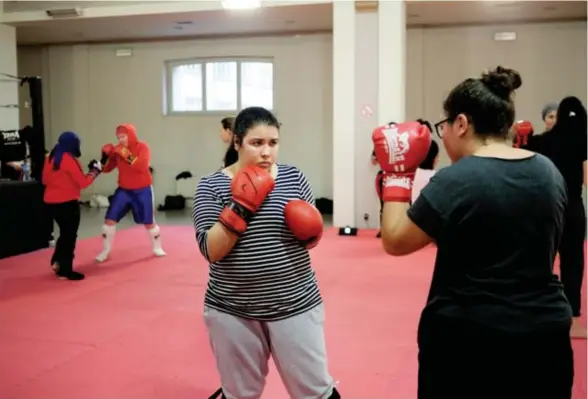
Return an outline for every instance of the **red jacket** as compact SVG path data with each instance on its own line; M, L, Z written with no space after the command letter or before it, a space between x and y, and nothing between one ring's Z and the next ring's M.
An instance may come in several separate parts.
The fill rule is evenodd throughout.
M64 153L59 170L53 170L53 161L46 157L42 174L42 182L45 186L44 201L49 204L62 203L80 199L81 191L92 184L94 178L90 175L84 173L78 160L73 157L68 153Z
M114 153L103 167L103 173L109 173L118 167L118 183L119 187L130 190L146 188L152 185L152 176L149 167L151 155L149 145L145 142L137 139L136 130L133 125L128 124L119 126L128 137L128 154L126 159Z

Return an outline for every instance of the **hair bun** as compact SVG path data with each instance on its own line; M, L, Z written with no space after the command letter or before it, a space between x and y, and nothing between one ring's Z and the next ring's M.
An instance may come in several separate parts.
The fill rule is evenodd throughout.
M499 66L495 69L482 74L481 81L493 92L498 96L506 100L510 99L511 93L521 87L522 81L519 73L511 69L505 68Z

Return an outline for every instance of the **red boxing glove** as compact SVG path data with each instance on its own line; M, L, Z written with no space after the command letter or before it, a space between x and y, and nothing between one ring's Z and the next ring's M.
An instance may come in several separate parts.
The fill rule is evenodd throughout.
M529 143L530 137L534 134L534 130L533 126L531 122L522 120L523 121L518 121L514 124L513 129L515 133L515 140L513 146L517 148L526 147Z
M284 211L286 224L296 237L307 249L311 249L318 245L323 233L323 219L318 209L311 204L303 200L293 200L288 202Z
M221 213L219 221L229 230L238 235L244 234L250 221L261 205L267 196L274 188L275 182L271 175L264 169L254 166L248 166L239 171L234 177L231 184L231 189L233 198Z
M372 137L376 157L383 172L383 185L381 195L381 199L386 202L410 202L413 182L417 168L423 162L427 155L432 141L431 132L427 126L415 121L378 127L373 132Z
M113 144L107 144L102 147L101 152L101 157L100 162L102 166L105 166L108 161L109 158L114 154L115 150L115 148Z
M136 159L136 158L130 151L127 147L120 145L119 145L115 147L115 153L130 164L132 164Z
M112 144L107 144L103 146L101 152L106 155L109 156L110 156L114 153L115 149L115 146Z

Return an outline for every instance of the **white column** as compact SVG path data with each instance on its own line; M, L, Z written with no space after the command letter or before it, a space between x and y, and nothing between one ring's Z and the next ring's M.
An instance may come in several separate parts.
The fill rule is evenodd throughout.
M406 117L406 38L405 1L379 1L378 14L378 47L379 51L378 70L379 81L378 94L378 124L384 124L391 121L398 122L403 122Z
M333 203L333 223L334 227L355 226L355 221L355 155L355 77L355 5L353 1L333 1L333 8Z
M9 26L0 24L0 72L14 76L18 76L17 61L16 28ZM19 103L19 84L17 80L0 83L0 105L13 105ZM4 130L19 129L19 110L16 108L0 108L0 130ZM10 80L4 76L0 76L0 80Z
M379 201L375 189L374 181L379 168L371 164L371 155L373 148L371 133L378 124L378 74L379 69L378 58L378 20L377 9L356 13L355 48L356 77L355 84L355 159L355 211L354 215L357 226L361 228L377 228L379 224Z

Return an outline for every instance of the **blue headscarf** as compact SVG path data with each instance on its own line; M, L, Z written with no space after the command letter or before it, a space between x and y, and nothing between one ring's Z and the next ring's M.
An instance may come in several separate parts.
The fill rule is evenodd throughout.
M53 160L53 170L59 170L60 166L64 153L68 153L75 158L81 157L80 140L78 136L73 132L68 131L61 134L58 140L58 142L53 149L50 156Z

